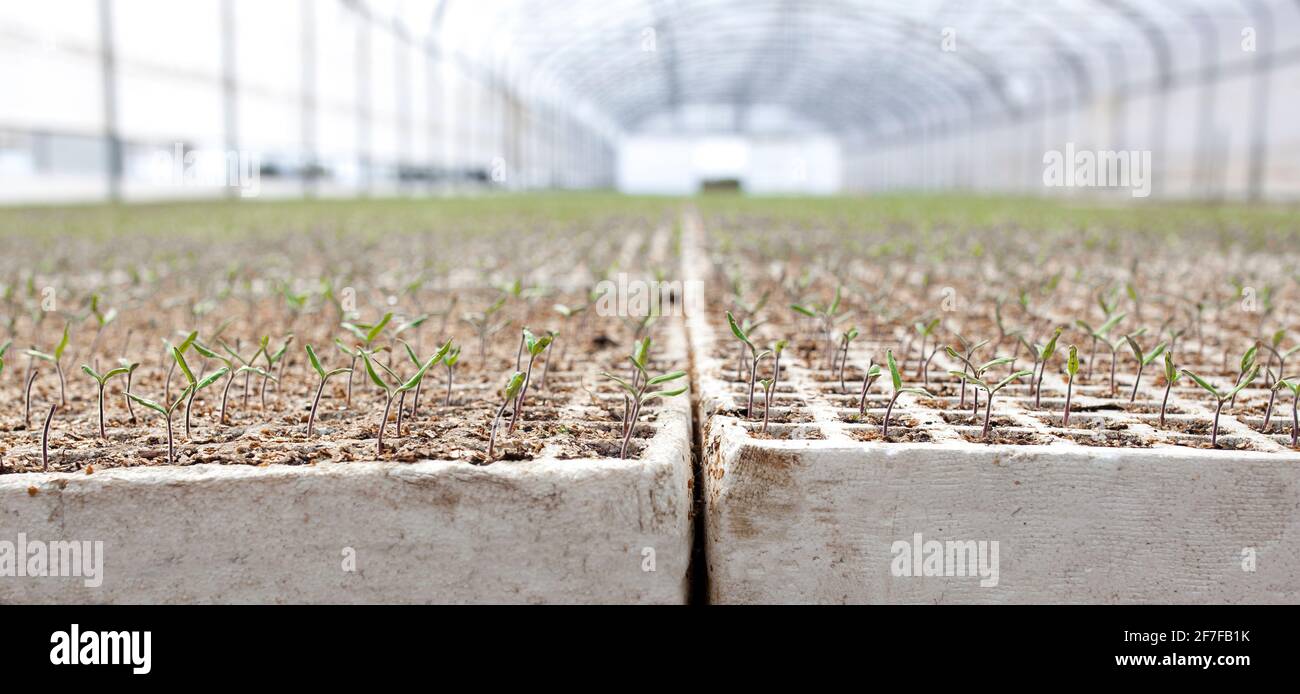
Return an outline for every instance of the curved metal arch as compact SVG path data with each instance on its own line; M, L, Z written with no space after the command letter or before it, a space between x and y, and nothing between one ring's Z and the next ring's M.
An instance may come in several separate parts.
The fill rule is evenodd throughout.
M985 56L977 51L970 51L956 56L983 79L1008 109L1014 108L1004 92L999 68L989 56ZM880 16L868 17L859 8L842 3L836 3L832 8L841 14L862 22L864 26L878 26ZM591 41L584 35L580 34L571 37L570 41L548 55L538 69L549 67L549 63L554 62L556 56L571 48L590 46ZM923 26L916 26L908 17L896 21L896 25L902 25L906 31L896 31L892 34L907 39L909 29L912 37L931 38ZM583 59L578 61L572 71L585 72L592 61ZM707 20L716 10L710 7L702 18ZM701 19L697 12L691 19ZM588 90L576 89L580 92L590 94ZM565 74L570 70L564 70L559 74ZM889 15L897 19L898 15ZM830 14L832 18L838 15ZM597 49L587 49L593 52Z

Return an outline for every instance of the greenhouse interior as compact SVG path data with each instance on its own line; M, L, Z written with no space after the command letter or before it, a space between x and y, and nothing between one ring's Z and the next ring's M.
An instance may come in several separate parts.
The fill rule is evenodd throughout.
M1289 0L279 0L49 0L0 8L0 604L385 603L1251 605L1300 604L1300 3ZM1237 657L1222 644L1160 644L1198 657Z

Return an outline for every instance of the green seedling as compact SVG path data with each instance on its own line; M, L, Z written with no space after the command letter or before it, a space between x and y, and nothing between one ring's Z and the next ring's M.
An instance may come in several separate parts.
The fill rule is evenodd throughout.
M1010 357L996 357L977 366L972 365L971 374L975 379L981 380L985 380L985 374L995 367L1014 363L1014 358ZM977 416L979 407L978 390L974 390L972 398L973 402L972 417Z
M449 407L452 403L452 391L454 379L454 372L455 368L458 364L461 353L461 347L454 344L443 358L443 364L447 370L448 376L447 388L444 401L444 407Z
M236 369L232 376L242 373L244 376L242 388L242 405L246 411L248 407L248 399L251 391L250 384L250 378L254 374L264 375L268 373L253 364L262 353L261 347L246 359L228 344L222 341L221 346L233 359L241 364L240 368ZM228 365L233 365L233 362L228 362Z
M825 341L827 345L827 362L833 370L835 347L833 337L834 329L841 303L842 289L837 286L833 299L827 306L821 307L811 304L807 305L791 304L790 308L800 314L813 319L818 322Z
M863 380L859 402L859 415L865 416L867 404L867 396L869 389L874 382L879 379L882 373L880 366L875 364L873 359L869 359L868 364Z
M338 350L352 359L348 371L348 375L345 410L351 407L353 376L356 362L361 356L361 352L359 347L356 348L348 347L341 339L335 338L334 343Z
M1300 378L1292 380L1284 379L1278 380L1273 389L1275 391L1281 388L1285 388L1292 392L1293 397L1292 420L1292 439L1291 444L1293 448L1300 448L1300 414L1297 409L1300 404Z
M736 376L737 380L743 380L745 377L745 371L748 364L746 357L746 348L750 346L744 340L737 344ZM737 321L741 331L746 335L752 334L768 321L761 321L753 322L748 318Z
M1164 428L1168 399L1172 388L1181 377L1181 373L1175 364L1172 350L1166 350L1164 353L1164 374L1166 382L1166 386L1163 397L1159 418L1159 426Z
M1135 401L1144 368L1165 352L1167 345L1163 342L1159 344L1149 352L1144 352L1133 335L1126 335L1125 339L1134 355L1137 366L1137 370L1130 398L1131 403Z
M1250 371L1238 379L1237 383L1228 391L1221 391L1207 381L1190 370L1183 369L1182 373L1188 376L1198 385L1210 393L1216 403L1215 413L1212 434L1211 447L1216 447L1220 415L1224 406L1243 389L1252 383L1258 375L1259 369L1258 365L1252 365Z
M587 310L587 306L570 307L558 303L553 306L553 310L561 315L563 319L560 332L564 333L568 331L569 323L573 317L583 313ZM564 340L560 345L557 361L562 364L568 340Z
M495 301L481 312L464 314L462 320L471 326L475 333L479 348L479 357L481 361L486 358L487 341L490 336L505 327L507 321L497 320L497 316L505 305L507 297L503 296Z
M114 321L118 314L116 309L110 308L106 311L101 311L100 306L100 295L96 293L91 295L90 308L90 312L94 316L97 325L96 332L91 344L90 351L91 358L93 360L101 336L106 327Z
M752 419L752 412L754 392L756 384L756 377L758 365L763 358L772 352L764 351L760 353L757 347L748 336L746 332L736 321L729 310L726 315L731 332L745 346L749 348L751 356L750 367L749 389L746 410L746 419Z
M229 372L229 368L224 366L212 373L202 378L197 378L188 364L179 348L173 347L172 354L173 358L181 369L188 385L186 389L189 393L186 403L184 420L186 440L191 438L191 415L193 402L198 393L202 390L218 381Z
M394 384L391 384L376 371L375 364L371 358L372 352L362 350L361 354L367 374L375 384L385 392L385 406L378 433L377 446L377 455L382 457L383 449L383 437L387 421L395 395L405 393L414 389L419 385L428 369L445 355L448 345L444 345L439 354L422 365L418 371L411 378L404 382L397 381L394 374L388 372L389 377L394 378ZM398 433L400 437L400 423Z
M266 409L265 395L268 381L274 381L276 385L276 391L278 395L280 382L283 378L283 372L284 364L288 361L284 358L287 354L290 346L294 339L294 335L290 334L278 350L272 353L269 348L269 336L262 337L260 344L260 352L267 364L265 371L267 375L263 377L260 392L262 410ZM275 372L276 363L280 364L279 376L271 378L268 374Z
M774 364L772 374L768 388L771 392L775 392L775 389L780 379L781 371L781 357L788 344L788 340L784 339L780 339L774 343L771 350L774 357Z
M763 423L759 432L765 434L768 427L770 410L771 396L771 387L773 382L771 378L759 379L759 384L763 386L764 401L763 403L764 409Z
M1056 351L1058 340L1064 328L1057 327L1049 341L1035 352L1035 360L1038 371L1036 379L1031 376L1031 387L1035 395L1035 408L1040 407L1041 397L1041 386L1046 366Z
M549 370L549 366L551 362L550 354L554 345L554 341L558 338L559 333L555 331L548 331L548 335L551 339L551 343L546 348L544 353L546 356L541 377L540 386L543 390L546 388L546 381Z
M840 388L841 393L846 392L845 377L845 373L849 348L852 341L858 337L860 333L856 327L852 327L841 335L841 354L839 366Z
M1096 349L1099 343L1107 347L1111 354L1110 379L1110 396L1114 398L1116 391L1115 374L1119 347L1123 341L1117 339L1113 341L1108 337L1110 332L1127 314L1122 312L1110 316L1107 321L1094 331L1083 321L1076 322L1079 326L1089 333L1093 340L1089 360L1088 380L1091 380Z
M29 349L25 352L32 358L54 363L59 380L60 390L60 407L66 406L66 391L64 374L61 365L61 359L69 343L69 325L65 323L61 339L52 352L48 353L34 349Z
M991 431L991 415L993 402L997 393L1008 385L1026 376L1033 377L1035 373L1031 370L1022 370L1014 372L995 384L991 384L982 379L963 372L951 370L950 374L956 377L969 380L974 387L985 391L987 395L986 412L981 437L987 441Z
M189 394L188 386L169 407L151 400L128 392L127 396L139 404L160 414L164 419L166 424L167 442L168 449L167 460L169 465L174 463L174 444L172 422L172 417L176 409L185 401Z
M900 396L904 393L910 393L926 397L934 397L924 388L904 387L898 366L891 350L887 350L887 365L890 372L893 389L893 393L887 406L882 427L882 439L888 440L888 430L893 407Z
M940 347L937 341L928 356L926 352L926 345L930 336L934 335L940 324L940 318L935 318L928 321L921 321L914 324L914 328L921 337L920 350L918 356L918 363L917 376L923 380L923 386L928 387L928 372L930 363Z
M84 364L80 368L96 382L98 389L99 433L101 439L106 439L104 395L105 387L108 380L117 375L124 375L130 373L131 369L124 366L112 369L101 375L88 365Z
M306 343L305 350L308 356L309 362L318 375L320 380L315 396L311 404L307 429L307 438L311 439L318 406L327 382L330 377L351 371L347 368L340 368L327 371L322 365L312 345Z
M164 401L170 400L170 386L173 374L177 364L175 360L171 360L165 380L164 395ZM180 344L175 346L183 353L187 351L192 344L196 341L198 335L197 331L191 331ZM172 357L173 346L169 341L163 338L165 356L162 358L166 360Z
M1066 364L1067 384L1067 394L1065 399L1062 426L1068 429L1072 394L1072 386L1080 366L1077 347L1073 344L1069 346Z
M236 368L235 357L225 357L196 340L192 347L204 358L217 360L224 365L227 377L222 393L219 417L219 425L226 426L227 412L228 392L235 379L238 369ZM233 355L233 351L227 346L226 350Z
M982 340L976 343L972 343L959 334L955 334L962 350L955 349L950 346L945 349L948 356L962 364L963 371L969 371L973 373L976 367L972 360L975 352L988 344L990 340ZM965 408L966 382L963 378L960 388L959 408Z
M1240 369L1233 386L1239 383L1250 370L1255 369L1257 360L1259 344L1258 341L1246 351L1241 358L1239 365ZM1234 393L1229 402L1229 407L1235 407L1235 402L1236 394Z
M1281 343L1285 338L1285 330L1278 330L1273 335L1269 343L1261 343L1264 349L1270 352L1269 364L1275 358L1278 362L1278 375L1285 374L1285 360L1300 350L1300 343L1288 350L1281 350ZM1263 431L1268 431L1278 389L1267 383L1265 385L1270 388L1270 399L1265 414L1263 426ZM0 350L1 355L4 350Z
M674 397L687 391L686 387L669 391L665 390L649 391L650 388L674 381L686 376L685 371L676 371L651 377L646 370L646 366L649 338L642 341L647 347L640 351L640 360L633 356L633 363L639 375L639 386L604 371L603 375L617 383L630 399L632 405L631 414L627 418L620 451L620 458L625 459L627 455L627 450L634 433L636 424L643 405L656 398Z
M523 385L519 392L515 407L514 414L510 426L510 432L513 433L521 419L531 379L531 375L536 358L549 347L554 338L554 332L543 337L538 337L524 328L522 336L528 357L528 361Z
M1108 338L1109 332L1121 321L1126 317L1126 313L1111 314L1107 309L1107 305L1103 302L1103 310L1106 316L1106 320L1098 328L1094 328L1085 321L1079 320L1075 323L1092 339L1088 360L1088 371L1085 378L1090 382L1093 374L1094 368L1096 349L1099 342L1110 345ZM1112 348L1112 356L1115 352L1115 348ZM1115 362L1112 358L1112 367ZM1099 294L1099 301L1102 299Z
M125 388L123 392L123 398L128 411L130 424L135 425L137 421L134 411L132 401L126 394L130 391L132 383L134 371L140 366L140 362L132 362L122 357L119 361L119 366L127 369Z
M52 403L43 424L42 437L42 457L43 471L48 471L48 466L49 436L53 417L59 407L59 403Z
M489 462L493 461L496 435L498 425L506 410L512 402L516 401L523 384L525 376L521 371L515 371L502 391L502 404L496 413L490 425L489 441L487 456Z

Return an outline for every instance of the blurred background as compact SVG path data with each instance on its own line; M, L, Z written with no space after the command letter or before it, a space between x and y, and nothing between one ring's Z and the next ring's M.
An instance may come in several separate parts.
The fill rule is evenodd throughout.
M1033 2L930 0L286 0L47 0L0 4L0 203L224 197L411 196L531 189L614 189L636 193L691 194L702 190L822 194L923 190L1215 200L1290 200L1300 194L1300 0L1041 0Z

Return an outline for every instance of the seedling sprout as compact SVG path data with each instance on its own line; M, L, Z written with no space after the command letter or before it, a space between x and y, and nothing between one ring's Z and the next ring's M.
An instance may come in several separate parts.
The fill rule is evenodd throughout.
M515 371L507 382L502 391L502 403L490 425L488 450L487 457L489 462L493 460L496 435L498 424L507 408L517 399L523 384L525 376L521 371Z
M114 376L128 374L132 370L125 366L114 368L101 375L88 365L82 364L81 369L96 382L98 389L99 434L101 439L107 439L106 435L104 411L104 393L106 382Z
M1172 387L1181 378L1181 371L1176 367L1171 349L1164 352L1164 373L1166 382L1166 386L1162 400L1161 408L1159 418L1159 426L1164 427L1168 400Z
M312 345L306 343L305 350L308 356L309 362L320 378L319 384L311 405L307 429L307 438L311 439L319 402L327 382L330 377L351 371L349 368L340 368L328 371L323 367Z
M1239 378L1236 384L1228 391L1221 391L1207 381L1188 369L1183 369L1182 372L1192 379L1195 383L1210 393L1216 403L1215 413L1211 438L1211 447L1216 447L1220 415L1224 405L1258 377L1259 366L1252 364L1251 371Z
M887 406L882 427L882 439L888 440L888 431L892 410L899 396L905 393L911 393L927 397L933 397L925 388L904 387L899 369L891 350L887 350L887 364L890 372L893 389L893 393Z
M1130 399L1131 403L1135 401L1143 370L1148 365L1166 351L1166 343L1160 343L1149 352L1144 352L1134 335L1126 335L1125 339L1134 355L1137 369Z
M1071 343L1068 350L1066 366L1067 382L1067 393L1064 404L1064 408L1062 420L1062 426L1068 428L1073 384L1075 378L1079 370L1080 366L1077 347Z
M645 338L641 344L645 346L637 351L637 355L631 358L638 375L632 383L607 372L602 374L617 383L629 397L632 404L631 414L627 417L619 457L625 459L629 444L633 436L642 406L647 402L656 398L674 397L687 391L686 387L674 390L649 391L649 388L680 379L686 376L685 371L676 371L651 377L646 369L648 361L649 338Z
M127 396L139 404L160 414L164 419L166 423L167 444L168 448L167 461L169 465L174 463L174 445L172 423L172 417L175 411L188 397L190 388L188 386L169 407L151 400L128 392Z
M69 343L69 325L65 323L61 339L51 353L42 352L33 348L27 350L27 354L33 358L53 363L59 380L60 390L60 406L66 406L66 391L64 374L61 365L61 359Z

